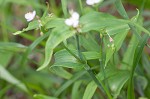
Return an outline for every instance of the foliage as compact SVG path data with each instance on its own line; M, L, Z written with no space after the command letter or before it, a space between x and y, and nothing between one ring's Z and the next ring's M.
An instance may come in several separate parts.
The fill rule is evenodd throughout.
M85 0L61 0L61 2L53 0L19 0L0 0L0 26L1 24L0 33L0 91L0 98L5 99L23 99L21 98L30 99L80 99L121 99L135 99L139 98L150 99L150 85L149 83L150 79L150 57L148 40L150 35L149 28L150 20L144 21L145 16L147 19L149 10L144 10L145 5L148 0L142 0L139 5L138 1L128 0L132 4L140 6L137 10L134 7L134 15L129 13L130 9L124 9L125 4L120 0L105 0L101 3L90 6L86 4ZM71 7L80 14L79 23L78 27L72 27L65 24L65 20L72 14ZM37 14L35 19L28 23L23 18L24 15L29 9L36 10ZM102 9L112 6L113 10L108 13L102 11ZM16 95L21 94L20 97Z

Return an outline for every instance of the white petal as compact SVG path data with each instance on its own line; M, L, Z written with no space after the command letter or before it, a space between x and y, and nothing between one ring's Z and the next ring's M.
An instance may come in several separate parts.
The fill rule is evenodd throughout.
M36 11L31 12L27 13L25 15L26 20L29 21L33 20L36 15Z
M78 20L79 18L79 14L77 12L73 12L72 14L72 18L75 20Z
M94 0L86 0L86 4L89 5L93 5L94 4Z
M99 0L94 0L94 3L99 3L101 1Z
M77 21L74 21L73 26L74 28L78 27L79 23L78 19Z
M72 26L73 23L71 19L66 19L65 22L66 25L71 26Z

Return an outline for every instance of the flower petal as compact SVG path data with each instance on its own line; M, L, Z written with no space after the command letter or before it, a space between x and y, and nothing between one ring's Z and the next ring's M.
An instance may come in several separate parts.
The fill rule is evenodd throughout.
M78 20L79 18L79 14L77 12L73 12L72 14L72 18L75 20Z
M71 19L66 19L65 22L66 25L71 26L72 26L73 23Z
M79 21L77 19L75 22L74 20L73 26L74 28L78 27L79 23Z
M25 17L27 21L32 21L36 15L36 11L32 11L34 12L29 12L25 14Z
M86 0L86 4L89 5L94 5L94 0Z

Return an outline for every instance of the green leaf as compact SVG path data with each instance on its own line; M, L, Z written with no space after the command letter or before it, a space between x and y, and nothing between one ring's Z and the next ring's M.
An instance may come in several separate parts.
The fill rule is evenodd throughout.
M121 67L123 69L127 69L131 70L131 68L133 61L134 56L137 44L138 44L138 40L134 34L131 39L129 45L128 43L128 47L125 53L124 54L123 61Z
M146 88L148 84L148 82L147 78L143 76L137 75L135 78L136 85L137 87L136 88L140 94L142 92L143 95L145 93L143 92Z
M116 35L115 36L113 40L114 40L114 42L115 50L110 47L109 46L106 52L106 56L105 65L106 66L108 62L111 58L114 52L119 50L128 32L128 30L125 31L125 29L123 32Z
M120 70L116 69L111 66L109 68L108 66L105 70L104 68L105 72L105 76L104 73L101 72L96 75L99 80L101 81L105 81L106 85L107 83L109 87L111 92L112 92L112 94L114 98L114 99L120 94L121 90L123 87L125 83L126 83L130 76L130 72L126 70Z
M105 29L107 33L108 32L111 36L112 35L125 31L129 30L128 21L119 19L117 19L114 17L108 14L106 14L98 12L91 12L85 15L80 18L80 23L82 27L82 29L81 27L82 32L87 32L93 30L100 31L101 29Z
M67 51L66 50L62 50L58 52L54 55L55 59L55 63L50 67L57 67L55 66L61 67L74 68L78 69L83 68L83 65L85 65L81 63L73 56Z
M140 59L145 45L149 37L148 35L144 35L137 46L135 51L134 58L133 62L132 67L130 78L128 85L128 95L127 93L128 99L134 99L135 98L134 91L133 81L133 77L135 70L136 67Z
M129 19L129 18L124 8L121 0L116 0L115 5L117 9L117 10L121 16L125 19ZM141 37L138 33L137 29L133 26L130 24L133 22L129 23L129 26L133 32L137 37L137 38L141 38ZM136 17L135 15L135 18L138 18L138 13Z
M136 48L137 45L139 41L136 36L136 35L132 35L132 37L129 44L128 43L128 47L125 53L123 58L123 62L121 66L122 69L127 69L131 70L133 61ZM131 20L134 22L136 22L142 25L143 24L142 20L143 22L143 18L139 17L139 9L137 15L132 18ZM141 30L138 28L134 28L133 30L135 31L132 31L137 33L138 36L139 35L141 34Z
M27 28L25 29L23 29L23 31L27 31L39 28L39 24L38 20L34 20L36 21L33 21L29 23Z
M46 43L45 52L45 59L43 65L41 67L36 70L38 71L44 69L49 64L53 53L53 49L62 42L75 34L75 31L72 30L72 32L69 28L69 27L62 26L64 27L59 27L54 29L51 33Z
M84 56L86 59L86 60L99 59L101 58L101 54L97 52L93 51L89 51L85 52L82 52Z
M148 56L145 52L142 57L143 65L144 69L149 76L150 76L150 72L149 69L150 71L150 67L149 54Z
M33 21L29 23L28 27L22 30L23 31L18 31L12 34L17 35L26 31L27 31L39 28L39 23L36 19L36 21Z
M54 56L55 57L55 61L53 65L52 64L51 68L56 67L63 67L80 69L84 67L82 66L85 65L81 63L73 56L66 50L61 50L57 52L56 52ZM88 51L86 52L82 52L84 56L86 59L86 60L99 59L101 58L99 53L94 51ZM78 56L77 50L70 50L77 56Z
M121 16L125 19L129 19L129 18L122 4L121 0L116 0L115 3L115 5L117 9Z
M108 81L109 87L112 92L114 99L116 99L118 95L119 95L122 88L129 78L130 76L130 72L128 71L116 71L116 73L108 78Z
M26 92L28 92L28 91L25 85L17 79L12 75L1 65L0 66L0 78L5 80L10 83L13 84L21 89Z
M67 17L67 0L61 0L62 8L63 12L65 17Z
M61 77L66 79L70 79L72 76L73 75L61 67L53 67L51 68L50 68L52 72Z
M100 47L93 37L90 33L88 33L84 36L80 36L80 40L81 44L86 50L91 51L95 51L99 52L100 51Z
M97 86L95 82L91 81L87 86L82 99L92 99L92 97L94 94L97 88Z
M40 94L36 94L32 97L34 97L34 99L57 99L59 98L53 97L52 97Z
M24 52L25 51L27 47L21 44L16 43L12 42L0 42L0 51L7 52L5 51L16 52Z
M62 27L66 24L65 23L64 19L60 18L54 18L50 20L45 24L44 28L47 29L58 27Z
M3 51L1 52L0 50L0 64L5 67L8 65L11 60L12 56L13 58L14 53L12 52L6 52L8 51L4 52Z
M82 83L82 80L80 81L75 82L73 86L72 91L71 99L80 99L82 94L79 88Z

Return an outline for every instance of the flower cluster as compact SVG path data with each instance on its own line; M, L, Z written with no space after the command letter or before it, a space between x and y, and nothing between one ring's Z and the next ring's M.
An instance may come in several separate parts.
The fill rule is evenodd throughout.
M79 24L79 14L77 12L73 12L72 14L71 12L71 17L65 20L65 24L69 26L71 26L75 28L77 28Z
M86 0L87 5L92 5L102 2L104 0Z

